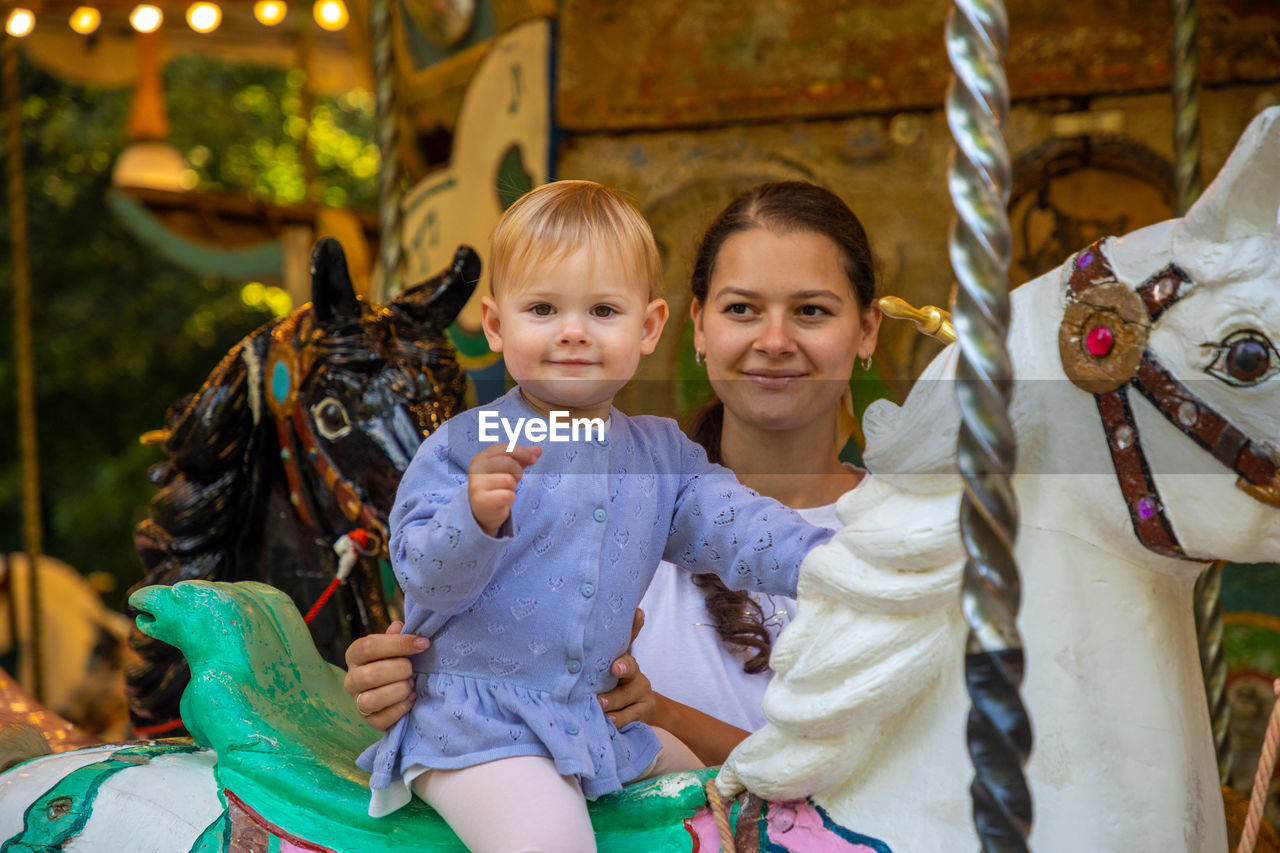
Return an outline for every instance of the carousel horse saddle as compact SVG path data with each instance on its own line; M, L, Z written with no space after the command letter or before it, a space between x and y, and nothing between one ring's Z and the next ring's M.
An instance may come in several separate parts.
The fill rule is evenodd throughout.
M276 836L354 853L465 849L445 822L418 799L388 817L368 816L368 777L353 761L378 735L363 722L342 686L342 671L322 660L295 605L282 591L258 582L224 583L189 581L170 586L151 586L138 591L131 597L141 631L182 649L193 675L181 702L182 716L197 745L217 752L216 781L231 813L243 815ZM688 822L705 805L704 784L715 772L711 769L640 782L591 803L590 812L602 850L690 849ZM502 802L492 803L495 818L502 814ZM220 834L230 828L209 828Z

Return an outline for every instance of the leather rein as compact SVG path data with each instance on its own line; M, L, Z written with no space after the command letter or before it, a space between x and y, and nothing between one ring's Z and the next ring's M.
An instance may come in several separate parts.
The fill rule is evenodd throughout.
M310 325L307 318L291 317L273 331L265 380L267 387L266 400L273 414L280 447L280 456L288 483L290 500L300 520L309 527L316 527L304 491L297 457L299 452L312 467L345 517L356 527L367 532L371 541L361 552L369 556L387 557L387 542L384 526L375 508L364 502L351 482L340 475L328 455L317 441L309 419L299 402L298 390L315 363L309 348L300 349L295 343L299 336L298 325Z
M1146 345L1152 328L1166 310L1195 289L1195 283L1174 264L1153 275L1135 290L1119 282L1098 241L1075 256L1066 289L1067 304L1059 332L1059 348L1064 370L1073 383L1095 397L1116 474L1135 533L1146 548L1166 556L1202 561L1186 555L1167 516L1143 448L1128 396L1130 386L1146 397L1169 422L1238 475L1237 486L1257 500L1280 508L1280 466L1276 459L1174 377Z

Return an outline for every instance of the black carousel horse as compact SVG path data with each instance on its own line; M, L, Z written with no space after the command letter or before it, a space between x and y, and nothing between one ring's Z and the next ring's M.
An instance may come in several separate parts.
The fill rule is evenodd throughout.
M337 574L339 559L334 547L346 533L361 546L349 577L309 624L317 648L328 661L338 664L352 637L385 630L391 619L387 604L395 583L385 578L386 522L400 478L423 437L464 406L465 379L445 332L474 290L481 265L472 249L460 247L451 268L378 307L356 296L339 242L326 237L312 255L312 302L250 334L227 354L198 391L171 406L159 436L168 459L152 468L150 477L160 491L152 500L150 515L135 531L135 545L147 572L138 587L196 579L215 581L260 580L284 591L304 613L322 599ZM131 643L141 658L127 673L131 720L139 734L183 734L178 706L190 674L179 650L135 631Z

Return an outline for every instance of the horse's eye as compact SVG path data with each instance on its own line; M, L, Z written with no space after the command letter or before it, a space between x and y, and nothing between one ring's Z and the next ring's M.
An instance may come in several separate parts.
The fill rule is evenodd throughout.
M1254 330L1242 330L1233 333L1219 343L1215 345L1214 361L1205 371L1233 386L1252 386L1268 379L1280 372L1280 357L1271 341L1261 332Z
M333 440L343 437L351 431L351 423L345 408L339 401L332 397L326 397L311 408L312 417L321 435L328 440Z

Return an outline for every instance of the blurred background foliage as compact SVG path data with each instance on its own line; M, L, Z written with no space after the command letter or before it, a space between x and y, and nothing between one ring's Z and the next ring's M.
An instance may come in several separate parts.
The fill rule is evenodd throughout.
M114 160L127 143L125 129L132 91L73 87L23 62L23 158L27 181L34 359L45 552L95 576L109 606L120 606L125 590L142 576L130 532L145 515L154 490L145 473L162 455L138 444L141 433L161 426L167 406L199 387L225 352L256 327L291 308L284 291L258 283L195 275L157 257L110 215L105 201ZM185 57L172 60L164 71L171 143L185 154L195 174L195 190L241 191L282 205L301 201L306 195L301 149L302 74ZM379 158L373 140L373 99L369 93L353 92L337 98L315 98L312 135L316 172L315 198L334 206L373 207ZM21 488L16 428L10 227L7 203L0 215L0 403L0 550L22 551Z

